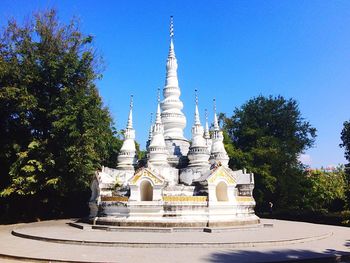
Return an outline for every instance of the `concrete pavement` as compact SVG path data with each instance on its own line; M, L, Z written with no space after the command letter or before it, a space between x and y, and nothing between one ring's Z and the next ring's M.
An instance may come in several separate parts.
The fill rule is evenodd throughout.
M0 226L0 261L16 259L18 256L20 261L27 259L34 259L49 262L59 261L68 262L150 262L154 263L163 262L269 262L290 261L312 259L312 263L319 258L328 260L322 262L340 262L340 258L347 259L350 254L350 228L306 223L275 220L262 220L262 223L275 225L271 228L239 229L217 233L191 232L158 233L140 232L115 232L100 230L82 230L69 226L67 220L58 220L36 223L5 226ZM13 230L29 236L29 238L18 237L11 234ZM37 237L41 240L33 240L32 237ZM329 261L332 258L339 261ZM198 244L196 247L190 244Z

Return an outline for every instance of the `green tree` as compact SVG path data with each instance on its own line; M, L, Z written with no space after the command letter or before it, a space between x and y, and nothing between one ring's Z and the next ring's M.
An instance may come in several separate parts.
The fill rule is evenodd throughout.
M101 61L92 45L92 37L80 33L78 21L74 20L66 25L59 22L56 11L51 10L36 15L23 26L11 19L1 35L0 44L0 139L1 191L2 201L6 200L7 212L20 211L25 217L44 216L53 216L81 211L89 195L89 182L94 171L101 165L109 165L116 162L116 154L120 146L120 140L115 136L110 115L107 108L103 107L95 82L100 76Z
M236 108L232 117L221 116L224 128L231 140L230 165L236 168L246 168L250 171L255 173L256 184L255 192L258 208L263 208L269 201L273 201L278 207L302 206L309 185L305 178L302 165L298 160L298 156L313 145L316 135L316 129L311 126L309 122L305 121L302 117L296 101L292 99L287 100L281 96L275 97L269 97L259 96L250 100L241 107Z
M341 134L341 138L342 142L340 145L341 148L342 146L345 150L345 158L346 158L348 162L345 166L347 178L347 186L348 184L347 190L347 194L346 192L347 198L347 205L350 210L350 187L349 189L350 181L350 120L344 122L343 127Z
M346 201L345 198L347 187L346 177L344 169L344 166L339 166L333 171L329 172L322 170L312 170L308 176L308 180L310 180L311 186L310 190L308 193L309 202L308 202L310 209L315 210L326 209L332 211L341 211L344 207Z
M341 138L342 142L340 145L341 148L342 146L345 150L345 157L348 161L350 164L350 121L345 121L343 125L343 128L341 134Z

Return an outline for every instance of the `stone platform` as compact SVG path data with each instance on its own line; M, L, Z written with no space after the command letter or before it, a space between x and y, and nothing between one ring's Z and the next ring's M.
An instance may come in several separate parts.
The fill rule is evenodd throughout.
M280 262L285 261L294 262L298 260L313 259L306 262L341 262L332 260L348 259L350 252L350 228L295 222L263 219L261 225L229 228L155 228L153 232L145 232L150 229L105 226L96 229L86 224L76 223L72 220L63 220L4 226L0 226L0 262L17 260L21 261L66 262L162 262Z

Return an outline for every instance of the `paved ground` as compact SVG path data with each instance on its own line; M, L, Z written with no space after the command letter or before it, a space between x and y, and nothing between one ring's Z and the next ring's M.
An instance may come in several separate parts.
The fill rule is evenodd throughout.
M212 233L195 232L191 233L157 233L135 232L109 232L98 230L81 230L68 226L66 221L59 221L50 221L33 224L27 224L4 226L0 226L0 254L39 259L85 262L163 262L275 262L288 260L290 261L302 259L333 257L344 255L350 255L350 228L295 222L275 220L263 220L263 223L274 223L274 228L263 228L251 230L236 230L232 232ZM22 233L40 237L103 242L131 242L168 244L182 242L194 242L208 244L214 243L223 244L219 247L191 247L161 248L153 247L149 248L119 247L108 245L97 245L93 246L47 242L17 237L10 234L13 229ZM226 243L238 243L242 242L239 248L229 248ZM0 262L14 262L7 258L0 258ZM291 240L299 240L296 244L287 243ZM274 241L282 241L285 243L274 243ZM311 241L313 237L318 240Z

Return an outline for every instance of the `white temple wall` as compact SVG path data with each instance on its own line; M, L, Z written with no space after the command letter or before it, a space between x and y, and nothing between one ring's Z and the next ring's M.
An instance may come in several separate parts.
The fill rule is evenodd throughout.
M234 204L236 200L235 195L235 185L229 184L226 180L222 179L219 179L212 184L208 184L208 197L209 205L214 205L217 203L227 203ZM222 200L218 200L218 197L223 197ZM226 193L221 192L226 190Z
M162 190L163 186L161 185L155 185L151 180L147 178L143 178L143 179L139 181L136 185L130 185L130 194L129 201L132 201L141 202L143 197L150 194L151 193L144 193L144 191L152 191L152 200L148 200L151 201L157 201L162 200ZM146 183L145 182L149 183L152 189L145 187Z

